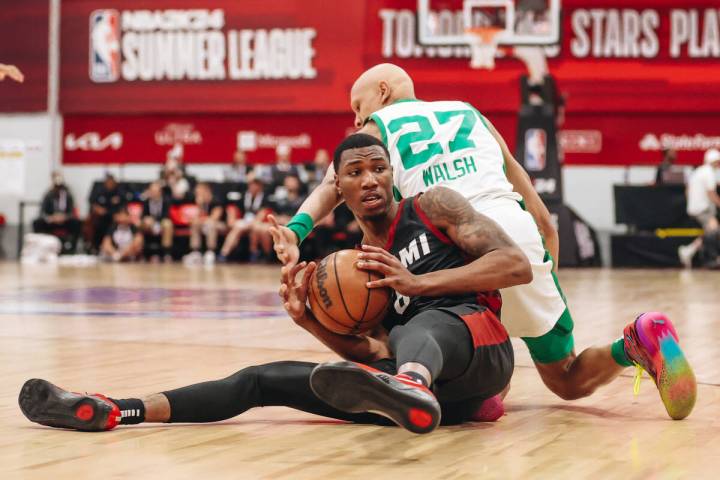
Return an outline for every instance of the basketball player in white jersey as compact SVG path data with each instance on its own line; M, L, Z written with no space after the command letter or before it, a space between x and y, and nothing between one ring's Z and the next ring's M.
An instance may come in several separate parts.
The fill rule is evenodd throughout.
M435 186L443 186L458 191L481 213L496 221L525 253L532 267L534 279L531 283L502 290L502 321L511 336L521 337L527 345L543 382L562 399L571 400L587 396L634 364L642 367L654 378L666 409L672 418L683 418L689 414L695 402L696 388L694 376L678 346L679 357L666 358L666 349L661 348L663 339L672 338L677 347L677 335L669 319L658 313L643 314L625 328L624 335L608 346L589 348L576 355L574 349L573 322L554 271L554 259L558 258L559 240L548 211L535 191L526 172L513 157L503 139L488 120L471 105L458 101L424 102L416 98L412 79L402 68L391 64L380 64L369 69L357 79L351 90L351 106L356 116L355 123L360 131L382 139L390 152L396 195L404 197L414 196ZM340 200L334 181L335 171L330 167L323 183L315 189L287 226L273 229L276 251L282 263L294 265L299 257L298 245L311 231L314 223L320 221L336 207Z

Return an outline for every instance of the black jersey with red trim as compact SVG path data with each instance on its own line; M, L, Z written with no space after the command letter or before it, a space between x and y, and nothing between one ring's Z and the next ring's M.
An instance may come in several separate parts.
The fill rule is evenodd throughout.
M418 200L420 195L401 200L397 215L391 227L386 250L399 259L404 266L412 273L418 275L439 270L456 268L466 265L468 261L461 249L432 223L420 206ZM426 296L407 297L393 292L391 299L392 303L383 325L388 331L395 326L404 324L417 314L425 310L469 304L488 308L495 313L499 313L500 299L499 291L485 293L434 297Z

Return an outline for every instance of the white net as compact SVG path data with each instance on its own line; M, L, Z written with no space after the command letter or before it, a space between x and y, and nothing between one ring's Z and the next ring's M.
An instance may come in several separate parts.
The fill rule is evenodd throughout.
M470 36L471 58L470 67L474 69L491 69L495 68L495 59L498 49L499 34L505 30L501 28L489 27L469 28L466 33Z

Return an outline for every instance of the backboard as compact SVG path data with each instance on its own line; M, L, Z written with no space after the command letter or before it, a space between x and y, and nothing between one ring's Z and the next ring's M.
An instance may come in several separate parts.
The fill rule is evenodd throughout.
M444 46L472 45L473 39L472 30L490 28L500 29L496 40L498 45L513 46L545 46L556 45L560 39L560 0L417 0L417 23L419 43L423 45Z

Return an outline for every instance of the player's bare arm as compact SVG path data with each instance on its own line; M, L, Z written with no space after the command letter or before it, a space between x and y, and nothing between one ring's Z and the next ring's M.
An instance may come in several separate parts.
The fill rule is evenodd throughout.
M306 307L308 288L312 274L316 267L315 263L302 262L292 267L286 266L282 267L282 282L279 293L283 301L283 306L296 324L306 330L333 351L343 358L351 361L370 362L391 357L387 336L383 328L379 327L368 335L340 335L328 330L319 323L310 310Z
M433 224L446 234L466 255L474 260L463 267L441 270L421 275L413 275L393 256L379 247L364 246L363 263L359 267L383 274L385 278L367 283L370 288L391 287L404 296L436 296L453 295L505 288L519 284L528 283L533 279L529 262L523 253L494 221L475 211L466 199L455 191L442 187L436 187L419 197L419 204Z
M545 241L546 247L555 260L555 270L557 270L557 262L559 258L559 237L551 218L549 211L533 187L530 177L524 169L514 157L510 151L501 135L489 121L485 119L491 133L494 137L501 147L506 167L507 178L513 186L515 191L523 197L527 210L533 217Z

